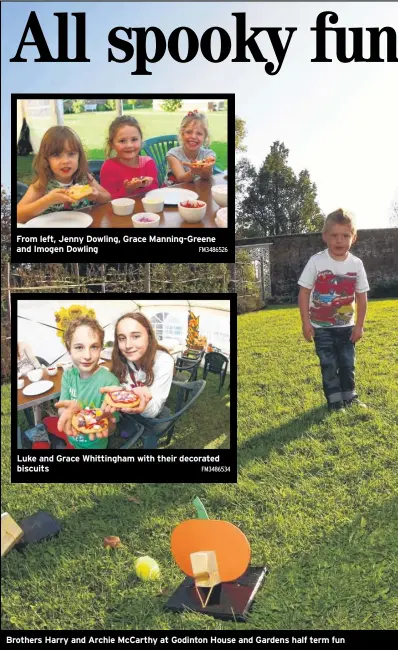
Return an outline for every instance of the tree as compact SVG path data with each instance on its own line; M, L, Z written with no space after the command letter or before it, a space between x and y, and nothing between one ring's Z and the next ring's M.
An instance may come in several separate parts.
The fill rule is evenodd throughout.
M237 225L239 235L244 237L255 236L271 236L284 234L301 233L321 230L323 223L323 216L316 200L317 193L316 186L311 180L308 170L303 170L296 176L292 168L288 164L289 151L282 142L277 141L272 144L269 154L257 172L248 159L243 159L237 167L238 186L243 196L238 198L237 213Z
M163 111L170 112L176 112L176 111L181 109L183 104L183 101L179 99L166 99L161 103L161 107Z
M242 152L246 151L246 146L242 143L247 134L246 125L245 121L241 118L235 115L235 152Z

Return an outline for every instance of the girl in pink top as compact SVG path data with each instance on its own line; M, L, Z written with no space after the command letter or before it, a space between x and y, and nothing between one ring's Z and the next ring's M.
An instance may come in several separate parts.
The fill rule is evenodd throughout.
M128 116L122 116L117 118L111 123L105 150L107 159L102 166L100 174L101 185L111 194L112 199L130 197L143 192L158 188L156 164L151 157L139 155L142 147L143 134L138 122L135 118ZM117 155L111 159L110 155L114 149Z

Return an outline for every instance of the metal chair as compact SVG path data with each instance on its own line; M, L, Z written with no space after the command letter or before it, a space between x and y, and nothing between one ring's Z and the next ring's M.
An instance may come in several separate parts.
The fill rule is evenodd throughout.
M164 407L158 418L148 418L141 415L125 415L126 418L130 418L144 426L144 430L142 434L143 445L144 449L155 449L159 439L167 434L166 445L170 443L174 430L176 421L191 407L205 388L206 383L203 379L191 382L178 382L173 380L172 385L178 389L176 402L175 413L171 414L168 408ZM188 391L188 399L186 396Z
M166 177L167 165L166 154L171 148L179 146L179 143L177 135L167 135L163 136L159 136L148 139L143 142L142 148L145 154L154 159L158 170L158 183L160 188L164 184ZM224 171L215 165L214 164L213 171L214 174L222 173Z
M19 181L17 181L17 203L22 199L28 189L28 186L25 184Z
M205 359L203 371L203 378L204 380L209 372L220 375L220 381L218 393L221 393L221 388L224 384L228 366L229 360L227 357L220 353L216 352L210 352L205 355Z

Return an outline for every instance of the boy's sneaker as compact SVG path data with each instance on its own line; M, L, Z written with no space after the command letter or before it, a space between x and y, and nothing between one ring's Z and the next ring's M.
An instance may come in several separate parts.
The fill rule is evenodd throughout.
M356 397L351 400L347 401L344 403L346 407L357 406L366 409L368 408L367 405L361 402L358 397Z
M344 402L343 401L339 401L337 402L329 403L328 406L329 411L333 412L334 411L345 411L344 404Z

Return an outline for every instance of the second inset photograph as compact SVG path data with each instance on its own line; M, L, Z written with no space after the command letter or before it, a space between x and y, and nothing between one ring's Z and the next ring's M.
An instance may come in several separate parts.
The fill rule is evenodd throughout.
M15 365L17 370L16 431L17 451L53 450L67 453L107 451L111 454L133 450L145 453L149 450L165 450L177 466L181 450L212 450L211 458L216 456L215 451L228 450L236 446L236 441L231 439L231 365L236 363L229 350L235 350L234 335L231 347L231 300L171 298L165 299L84 299L59 296L55 299L16 299L16 318ZM199 453L194 458L203 460L207 454Z

